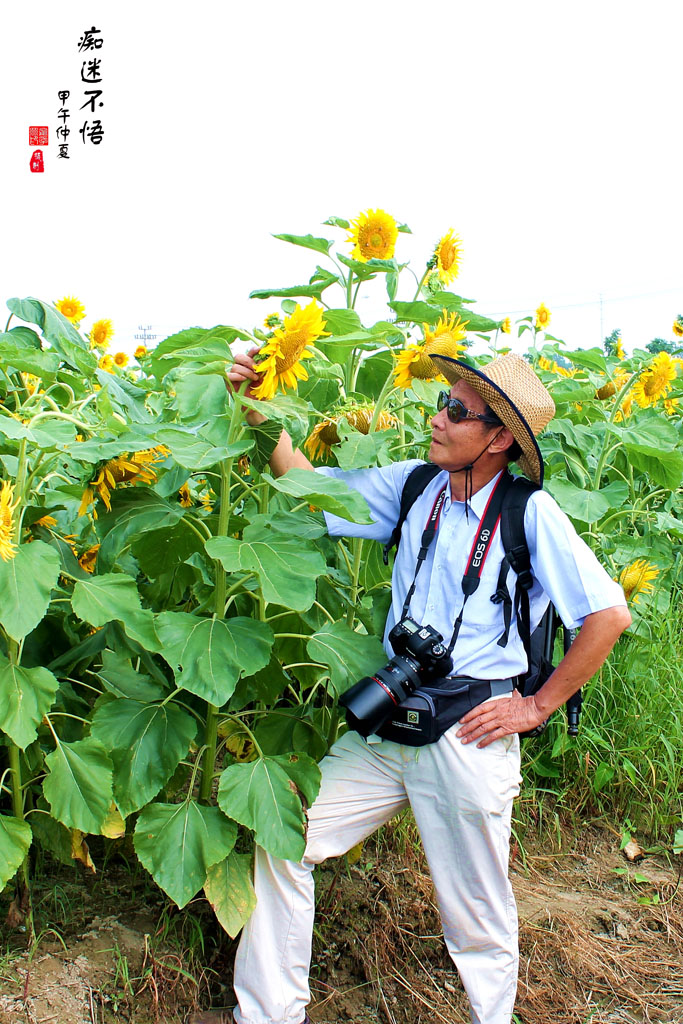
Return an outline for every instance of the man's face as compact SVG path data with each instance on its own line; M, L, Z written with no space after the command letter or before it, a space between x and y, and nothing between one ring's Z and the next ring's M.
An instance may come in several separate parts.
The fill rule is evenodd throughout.
M429 460L441 468L451 472L461 469L476 459L489 442L493 439L501 428L473 419L462 419L457 424L448 419L447 409L443 408L432 419L432 439L428 455ZM471 386L459 379L450 389L450 397L456 397L462 401L466 408L476 413L485 413L486 403Z

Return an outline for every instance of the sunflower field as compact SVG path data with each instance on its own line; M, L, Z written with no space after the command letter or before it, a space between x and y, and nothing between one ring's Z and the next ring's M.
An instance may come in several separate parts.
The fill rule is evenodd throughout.
M347 687L385 662L381 639L390 597L390 572L375 541L329 539L320 510L368 523L367 503L338 480L300 470L275 479L267 461L283 426L314 462L352 469L424 455L440 382L429 356L438 353L485 362L520 338L557 405L557 416L540 440L547 466L546 485L626 592L635 624L587 692L583 731L572 740L559 713L545 736L527 747L528 776L557 799L574 779L582 806L631 814L644 785L656 794L665 827L680 821L680 612L680 544L683 528L680 359L666 352L624 354L618 339L606 347L569 350L548 332L552 313L541 303L534 318L493 320L452 289L462 256L460 239L449 229L416 274L401 258L400 237L410 229L382 210L368 210L353 221L330 217L324 235L275 235L312 253L311 275L307 283L254 291L270 310L259 330L228 326L182 330L148 350L110 354L112 322L104 319L81 331L86 311L79 300L9 299L10 317L0 339L0 880L26 893L33 842L64 862L93 867L93 853L109 843L134 855L179 908L203 890L227 933L235 936L254 906L249 854L254 840L275 855L299 859L304 849L304 807L316 798L319 761L345 724L335 701ZM260 346L258 402L229 393L225 376L234 343ZM631 686L638 694L640 713L631 715L631 755L603 716ZM665 680L652 660L661 648L663 623L677 622L666 641L679 653ZM365 324L355 308L361 289L387 305L381 319ZM268 421L255 429L245 425L244 405L266 412Z

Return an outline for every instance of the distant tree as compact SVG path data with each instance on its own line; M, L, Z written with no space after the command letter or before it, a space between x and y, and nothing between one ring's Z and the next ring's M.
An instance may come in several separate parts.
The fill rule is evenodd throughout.
M624 354L623 350L621 335L621 329L617 328L612 331L604 340L603 345L606 355L611 356L617 356L622 359Z
M680 357L683 356L683 345L680 341L676 342L672 342L659 338L655 338L646 345L646 350L655 355L661 352L665 352L672 356Z

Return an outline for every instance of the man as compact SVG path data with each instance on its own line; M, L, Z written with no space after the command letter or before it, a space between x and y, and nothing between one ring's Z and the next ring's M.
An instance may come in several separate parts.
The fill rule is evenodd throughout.
M345 852L410 803L419 829L435 887L447 948L461 976L476 1024L510 1024L517 980L517 923L514 899L507 875L512 802L519 790L519 733L538 726L596 672L631 619L620 587L612 581L546 491L531 494L524 519L534 581L530 594L532 629L551 598L567 627L581 627L577 639L550 678L535 695L523 699L513 687L513 677L526 670L525 651L513 621L505 648L498 645L502 630L501 607L491 602L504 552L498 530L494 535L478 589L469 599L453 651L453 674L497 682L496 695L475 707L434 743L417 748L348 731L321 762L322 789L308 813L307 847L301 863L279 860L257 848L254 870L258 905L244 929L235 964L236 1024L303 1024L306 1014L314 907L312 871L315 864ZM449 637L463 604L462 576L488 500L511 456L529 478L542 483L543 461L535 438L555 413L552 399L531 368L522 358L508 353L479 370L447 357L433 357L451 385L450 396L433 418L429 460L442 469L416 501L404 525L392 581L392 603L385 639L400 615L413 581L410 616ZM415 461L362 471L318 470L342 478L366 497L375 523L359 527L326 513L329 533L387 540L398 518L401 492ZM295 468L314 469L283 431L269 463L276 476ZM425 525L442 491L438 530L421 570L416 575L416 556ZM227 376L234 387L259 380L252 353L238 357ZM199 1014L196 1024L231 1021L231 1015ZM253 426L267 417L251 410L246 417Z

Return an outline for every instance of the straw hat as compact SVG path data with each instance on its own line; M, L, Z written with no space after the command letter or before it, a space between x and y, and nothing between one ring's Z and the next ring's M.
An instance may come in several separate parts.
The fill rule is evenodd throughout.
M484 366L477 368L447 356L433 354L429 356L451 385L462 379L477 392L512 433L523 453L516 462L525 475L542 486L544 471L543 459L535 438L546 426L555 414L555 406L551 396L532 368L523 358L513 353L508 353L494 359Z

